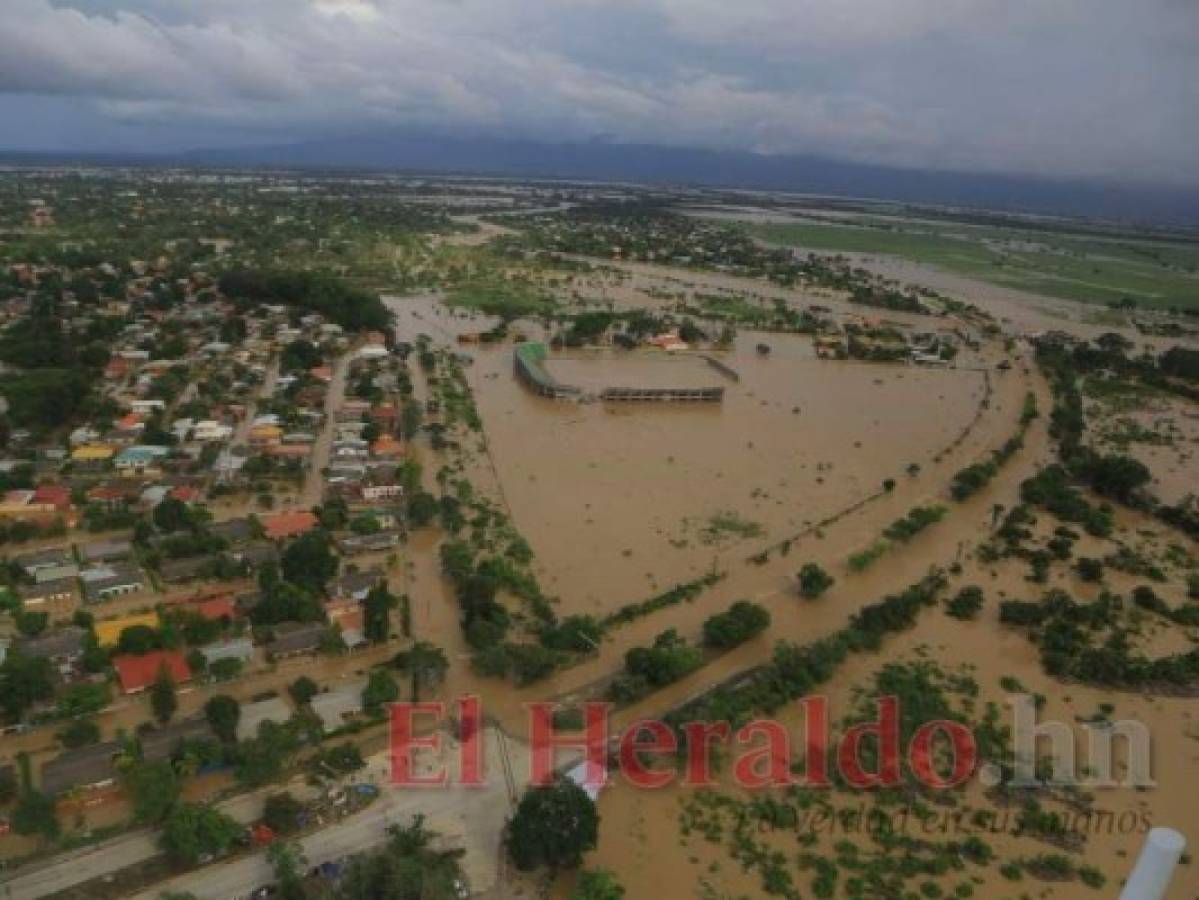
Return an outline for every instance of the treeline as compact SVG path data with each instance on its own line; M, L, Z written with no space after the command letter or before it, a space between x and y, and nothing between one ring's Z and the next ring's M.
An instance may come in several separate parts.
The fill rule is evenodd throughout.
M1141 688L1159 685L1175 689L1191 689L1199 678L1199 649L1150 659L1134 651L1130 644L1128 634L1119 624L1119 617L1124 607L1123 597L1104 591L1094 603L1079 603L1061 590L1051 590L1038 601L1004 601L1000 607L1000 622L1024 629L1039 648L1044 669L1051 675L1103 686ZM1198 617L1190 608L1172 610L1147 588L1138 588L1134 593L1135 604L1179 623L1194 626ZM1097 644L1094 636L1105 632L1106 636Z
M221 274L219 281L220 291L243 309L256 304L284 305L319 314L350 331L378 330L390 334L392 316L377 294L353 287L332 273L321 271L238 269Z
M686 736L681 728L690 721L729 721L734 729L745 723L753 714L774 712L786 704L804 696L829 679L850 653L877 650L886 635L905 630L913 625L921 608L934 605L946 582L945 577L937 571L901 592L862 608L844 628L829 637L804 645L783 641L776 645L771 661L739 680L720 686L667 715L665 720L678 733L681 747L685 747Z
M94 399L92 389L99 381L98 374L110 357L106 346L111 334L109 319L97 319L82 332L70 333L63 327L64 316L56 303L43 299L35 303L27 316L9 325L0 336L0 359L22 371L5 373L2 391L8 406L4 419L6 427L49 429L71 423L83 414L97 411L88 408Z
M661 594L641 602L626 604L604 618L601 623L604 628L626 624L642 617L685 601L691 601L705 589L717 583L724 577L724 573L710 572L702 577L676 585Z
M609 685L606 697L616 703L631 703L662 687L679 680L704 665L703 648L688 643L673 627L660 633L649 647L635 647L626 652L624 672ZM708 617L703 626L703 647L717 651L729 650L751 639L769 627L772 617L762 605L745 600L735 601L725 612Z
M967 466L954 475L950 488L951 496L960 503L976 493L984 487L997 475L999 471L1023 446L1023 441L1028 427L1039 415L1034 394L1029 392L1025 398L1017 434L1010 438L999 448L992 452L990 459Z
M1185 500L1176 505L1158 504L1141 490L1152 480L1152 473L1145 464L1129 456L1114 454L1101 454L1084 443L1085 419L1076 377L1081 373L1111 371L1122 377L1135 378L1146 384L1199 400L1199 391L1174 382L1164 374L1167 368L1172 372L1190 372L1194 364L1193 351L1175 347L1157 360L1148 355L1130 359L1124 352L1132 345L1120 335L1100 335L1094 344L1074 343L1057 336L1039 341L1036 351L1038 363L1048 378L1054 395L1054 407L1051 415L1050 434L1057 442L1062 471L1049 475L1050 503L1040 503L1056 514L1055 506L1081 514L1084 503L1067 491L1069 480L1085 484L1097 493L1125 505L1141 509L1193 537L1199 538L1199 512L1193 500ZM1083 518L1074 518L1067 521L1080 521L1091 530Z

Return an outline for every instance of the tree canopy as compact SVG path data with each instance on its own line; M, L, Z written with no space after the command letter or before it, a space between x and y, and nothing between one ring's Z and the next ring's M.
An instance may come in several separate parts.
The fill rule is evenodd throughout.
M526 791L508 828L507 847L510 857L517 868L527 871L542 866L554 868L579 866L585 852L595 847L598 836L599 817L594 803L582 788L569 779L559 777L547 785L533 787Z
M195 865L203 855L222 853L232 845L242 831L242 826L233 819L212 806L190 803L183 803L175 806L165 820L160 838L163 849L172 860Z

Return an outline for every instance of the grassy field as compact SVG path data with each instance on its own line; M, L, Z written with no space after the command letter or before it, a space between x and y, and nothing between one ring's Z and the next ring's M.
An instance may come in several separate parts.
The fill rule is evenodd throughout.
M746 225L750 232L763 240L815 250L893 255L992 283L1053 297L1100 304L1116 303L1127 297L1144 307L1199 309L1199 242L1162 241L1117 237L1108 238L947 223L909 225L863 217L861 224L794 223Z
M527 283L490 279L468 283L450 290L446 297L446 303L453 307L472 309L491 315L512 319L522 317L539 315L552 312L556 309L556 303L549 293Z

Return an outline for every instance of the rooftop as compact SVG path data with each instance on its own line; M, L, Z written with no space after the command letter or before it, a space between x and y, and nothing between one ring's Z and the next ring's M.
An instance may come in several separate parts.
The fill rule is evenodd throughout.
M191 673L183 654L178 651L157 650L143 655L128 654L114 657L112 662L115 669L123 692L130 693L144 689L158 679L160 670L165 666L177 684L191 680Z

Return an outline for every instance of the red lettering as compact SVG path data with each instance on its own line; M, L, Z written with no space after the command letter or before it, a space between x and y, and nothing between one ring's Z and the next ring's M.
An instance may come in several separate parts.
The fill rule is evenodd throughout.
M914 775L926 786L936 789L952 788L963 784L973 773L977 760L977 744L971 731L961 723L948 720L936 720L921 725L913 735L908 752L909 765ZM953 766L948 777L944 779L936 769L934 754L934 740L939 731L948 737L953 753Z
M481 701L477 696L467 695L458 700L459 716L459 783L466 786L478 787L484 785L484 754L485 748L482 727L483 722Z
M794 781L806 788L826 788L830 786L828 771L829 732L827 697L821 695L805 697L799 704L805 725L805 768L804 779Z
M789 768L790 762L789 737L784 727L779 722L763 719L750 722L737 731L735 739L739 745L749 744L759 735L765 736L766 743L739 756L734 766L734 778L740 786L750 789L787 786L791 781Z
M623 776L634 786L647 789L661 788L670 783L676 775L673 769L650 769L641 760L641 754L653 755L672 754L677 751L677 739L672 729L659 720L642 720L629 727L623 735L620 744L620 763ZM639 739L644 732L648 732L650 736L648 740Z
M606 783L606 759L608 704L599 702L584 703L585 729L582 735L557 735L552 722L554 704L546 702L526 704L530 718L530 732L532 754L531 781L534 785L545 785L553 782L555 750L562 748L579 748L584 750L587 764L587 780L589 784L600 786Z
M440 746L439 736L435 733L419 738L414 736L413 719L418 714L431 714L440 720L444 715L445 708L442 702L398 702L390 705L391 764L391 779L393 784L408 787L443 786L448 781L444 767L429 776L418 776L415 771L414 750L419 749L439 750Z
M860 788L895 787L901 783L899 740L898 704L897 698L891 696L880 698L877 702L878 718L876 722L858 724L846 731L839 746L838 759L841 774L850 786ZM876 741L878 772L867 773L861 764L860 754L862 742L868 735L875 735Z
M716 783L711 770L711 749L710 742L714 738L724 742L728 740L731 728L728 722L689 722L683 725L683 731L686 738L688 755L685 778L683 784L689 787L711 787Z

